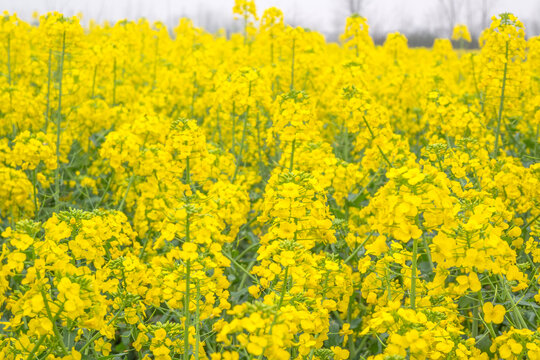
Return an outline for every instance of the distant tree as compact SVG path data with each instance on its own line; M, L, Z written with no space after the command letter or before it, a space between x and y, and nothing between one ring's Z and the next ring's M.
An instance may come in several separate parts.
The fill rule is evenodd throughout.
M443 16L445 20L445 30L446 36L451 36L454 27L458 21L458 17L460 13L463 6L463 0L439 0L439 4L442 10Z
M526 35L529 37L536 36L540 35L540 22L534 15L528 19L526 27ZM538 2L533 10L533 13L538 14L540 14L540 2Z
M361 15L364 5L365 7L366 0L346 0L347 9L350 16L352 14L357 14Z
M487 0L481 0L481 9L480 13L481 19L480 18L481 31L482 31L488 27L490 23L490 17L494 14L490 14L490 6L492 6L493 1Z
M494 6L498 0L470 0L467 4L466 11L467 24L473 38L477 39L483 30L490 26L491 20L490 21L491 16L496 15L494 11Z

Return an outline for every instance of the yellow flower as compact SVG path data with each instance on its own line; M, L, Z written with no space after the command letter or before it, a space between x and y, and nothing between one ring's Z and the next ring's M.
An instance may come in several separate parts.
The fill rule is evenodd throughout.
M31 320L30 321L28 325L30 334L36 334L40 336L48 334L52 334L53 326L52 322L47 318L43 317L44 318L35 318Z
M483 304L484 319L486 323L490 323L492 322L496 324L499 324L503 322L506 311L503 305L497 305L493 306L492 302L487 302Z
M182 248L181 257L184 261L189 261L187 260L193 261L197 259L199 255L198 256L197 250L198 248L196 244L192 243L187 243L187 242L183 244Z
M347 343L349 335L353 334L353 332L350 328L350 324L348 323L344 323L342 328L338 334L344 337L343 341L343 345L344 347Z
M137 338L132 344L135 349L135 350L140 351L142 347L148 340L148 336L147 336L142 332L138 334Z
M462 24L459 24L454 27L452 35L452 40L460 40L462 39L468 42L471 42L471 37L468 29L466 25Z
M337 360L344 360L349 359L349 351L336 346L333 346L330 348L334 354L334 359Z
M94 346L96 350L97 351L101 352L104 356L108 356L111 351L111 347L112 347L111 343L105 341L104 338L99 338L99 339L95 341Z
M162 328L160 328L156 330L154 334L154 339L158 341L162 341L166 338L167 334L166 330Z
M249 342L247 346L247 349L249 353L253 355L258 356L262 355L263 351L267 344L267 340L265 338L258 336L250 336L249 338Z

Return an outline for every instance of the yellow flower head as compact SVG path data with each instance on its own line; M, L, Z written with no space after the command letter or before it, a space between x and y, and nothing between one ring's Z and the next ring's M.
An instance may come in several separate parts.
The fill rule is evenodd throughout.
M487 323L492 323L499 324L503 322L506 311L503 305L497 305L493 306L492 302L487 302L483 305L484 319Z
M462 40L462 39L468 42L471 42L471 37L468 29L466 25L464 24L458 24L454 27L452 35L452 40Z

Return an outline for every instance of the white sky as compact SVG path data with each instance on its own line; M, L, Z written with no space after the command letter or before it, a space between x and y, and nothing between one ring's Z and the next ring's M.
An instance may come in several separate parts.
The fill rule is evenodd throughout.
M114 21L126 18L131 19L145 17L152 21L160 20L169 25L176 25L179 16L189 16L197 25L207 27L211 30L231 24L233 0L0 0L0 9L18 13L23 19L30 19L33 12L37 11L41 13L56 10L70 16L82 11L85 20L94 19L100 21L107 20ZM441 10L441 2L453 2L460 11L456 21L468 24L473 29L481 24L481 8L483 1L488 2L490 16L504 12L512 12L525 23L527 35L536 35L540 33L540 0L363 0L365 4L361 15L366 16L371 26L371 32L384 33L400 31L405 33L431 31L443 31L448 28L445 12ZM330 34L341 33L347 12L346 7L347 0L256 0L258 13L269 7L275 6L283 10L287 22Z

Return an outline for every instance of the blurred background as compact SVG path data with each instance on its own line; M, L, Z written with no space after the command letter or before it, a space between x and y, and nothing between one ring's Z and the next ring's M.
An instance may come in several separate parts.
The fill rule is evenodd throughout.
M527 37L540 34L540 0L255 0L259 16L266 9L273 6L280 8L284 12L285 20L289 25L300 26L323 33L329 41L336 41L343 30L346 17L356 12L367 18L370 25L370 33L377 43L382 43L389 32L398 31L408 36L410 46L431 46L434 38L451 36L453 26L457 23L467 24L473 38L472 47L479 45L477 39L482 29L489 26L491 16L504 12L510 12L517 16L525 25ZM144 17L151 21L162 21L171 29L175 27L180 17L190 17L196 25L212 32L222 28L228 33L241 30L241 21L235 21L232 12L234 0L0 0L0 8L11 13L15 12L22 18L30 22L33 12L44 13L50 11L57 11L70 16L79 13L83 13L83 23L87 23L91 19L101 22L106 21L114 22L124 19L135 19Z

